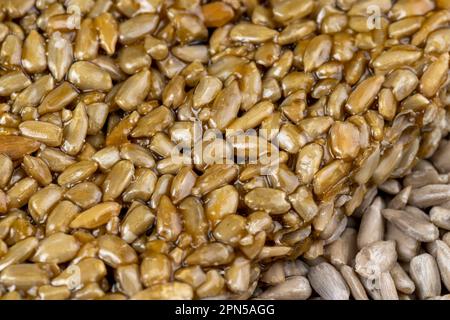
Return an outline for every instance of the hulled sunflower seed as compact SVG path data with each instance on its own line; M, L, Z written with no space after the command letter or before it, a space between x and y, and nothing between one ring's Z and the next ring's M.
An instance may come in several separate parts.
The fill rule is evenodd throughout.
M325 262L315 266L311 267L308 274L308 278L310 282L313 289L323 298L329 300L349 300L350 292L348 287L340 273L331 265Z
M431 223L422 218L417 217L412 214L405 211L400 210L388 209L383 209L382 212L383 216L401 230L411 237L420 241L428 242L436 240L438 236L438 229Z
M361 249L356 256L355 263L355 270L362 276L367 278L373 276L378 277L384 272L388 272L393 266L397 258L397 254L395 248L395 241L377 241Z
M297 300L306 300L311 296L312 290L308 280L302 276L294 276L287 279L283 282L267 289L260 295L257 297L260 299L274 299Z
M412 278L416 285L417 291L420 298L428 298L440 295L441 291L441 281L439 273L438 267L435 260L430 254L424 253L413 258L410 263L410 274Z

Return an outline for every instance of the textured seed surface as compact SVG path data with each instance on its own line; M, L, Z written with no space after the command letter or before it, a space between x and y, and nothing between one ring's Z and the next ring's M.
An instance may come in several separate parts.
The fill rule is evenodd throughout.
M350 293L349 289L340 273L330 264L324 262L316 266L313 266L309 271L308 278L311 283L312 288L323 298L327 300L348 300Z
M434 258L430 254L424 253L413 258L410 263L410 273L412 278L416 285L418 293L420 298L427 298L440 295L441 291L441 281L439 273L438 266Z
M369 299L365 290L355 271L349 266L345 265L340 268L340 272L345 281L349 288L352 296L355 300L367 300Z
M266 188L259 188L251 191L245 196L245 201L248 206L254 210L264 210L270 213L276 214L283 213L288 211L290 207L289 203L285 200L285 193L279 190Z
M434 185L429 185L416 189L412 190L410 196L409 203L420 208L424 208L436 205L440 205L440 204L450 200L450 186L446 185L438 185L432 184Z
M379 276L383 273L390 270L395 262L397 258L397 254L395 248L395 241L378 241L364 247L360 250L356 256L355 261L355 269L362 277Z
M436 240L438 236L438 229L434 225L423 218L415 216L409 212L397 210L389 209L385 209L382 211L385 218L391 222L397 227L408 235L418 240L427 242Z

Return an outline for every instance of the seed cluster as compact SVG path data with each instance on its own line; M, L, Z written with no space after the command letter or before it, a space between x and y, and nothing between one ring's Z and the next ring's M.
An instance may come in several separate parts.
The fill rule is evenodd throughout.
M446 0L230 0L214 1L192 0L0 0L0 297L6 299L112 299L273 298L308 299L313 291L325 299L365 298L391 299L414 294L420 299L441 296L441 281L450 290L448 234L450 217L448 174L450 167L450 144L442 139L450 130L449 52L450 48L450 1ZM432 254L418 252L421 242L430 243ZM410 263L407 273L397 260ZM378 185L384 198L376 197ZM431 208L429 215L417 208ZM434 167L425 160L433 156ZM381 285L374 289L372 279Z

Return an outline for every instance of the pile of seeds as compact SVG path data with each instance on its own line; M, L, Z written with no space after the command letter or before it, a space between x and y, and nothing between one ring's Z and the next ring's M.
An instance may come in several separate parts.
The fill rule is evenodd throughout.
M305 299L317 295L326 299L367 298L431 298L446 294L441 283L449 290L449 201L450 143L443 139L450 129L449 55L450 45L450 0L229 0L215 1L187 0L0 0L0 297L4 299L101 299L284 298Z

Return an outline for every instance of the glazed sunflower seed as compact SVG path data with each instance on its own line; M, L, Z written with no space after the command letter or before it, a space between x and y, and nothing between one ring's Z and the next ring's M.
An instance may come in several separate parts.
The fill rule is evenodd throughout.
M45 228L46 235L50 235L56 232L61 232L66 233L70 230L69 225L76 216L80 211L80 208L75 205L71 202L66 200L62 200L64 201L59 202L48 215L46 222L46 230Z
M166 255L158 253L154 253L145 257L141 265L140 270L142 281L145 287L151 286L155 284L167 282L172 272L172 268L170 259Z
M30 154L36 151L40 147L40 143L32 138L28 138L19 136L0 135L0 152L2 155L7 156L13 160L20 159L25 155ZM5 167L2 166L2 168L7 171L5 173L9 171L8 166L3 160L2 163ZM1 178L5 180L5 184L7 183L6 179L9 181L8 175L6 175Z
M257 43L266 42L264 41L272 40L278 33L277 31L266 27L254 24L246 23L242 23L233 27L230 31L230 38L234 41Z
M404 208L408 202L409 197L412 189L410 185L402 190L394 197L390 201L387 206L392 209L400 210Z
M68 80L73 84L79 89L83 91L95 90L102 91L109 91L112 87L112 81L109 73L105 71L95 64L90 62L84 61L80 61L73 64L70 68L68 72Z
M446 299L440 292L425 295L417 294L407 277L409 262L425 251L433 255L444 286L447 280L442 244L447 242L447 182L448 90L449 7L446 1L339 0L334 2L287 0L265 1L153 1L110 0L28 1L6 3L0 16L0 93L4 98L0 104L0 260L26 239L40 239L36 247L7 267L5 282L17 288L1 297L7 299L123 299L206 298L210 299L289 298L310 298L314 286L318 295L361 299L414 298ZM302 277L309 272L302 259L313 268L330 263L341 270L343 279L338 286L315 282L311 289ZM302 290L285 293L298 283ZM374 9L381 19L371 19ZM21 270L30 280L18 277Z
M76 162L67 166L64 170L58 177L57 181L59 185L64 186L71 186L88 178L97 170L98 166L96 162L87 160L81 160L83 161Z
M98 238L98 242L99 250L98 254L100 259L102 259L105 263L113 268L117 268L118 266L130 264L137 262L137 256L135 251L125 241L120 238L116 236L110 235L104 235Z
M433 164L441 173L445 173L450 171L450 167L447 162L446 160L448 157L448 153L450 150L448 143L448 140L442 140L440 143L439 147L431 159L433 163Z
M71 42L67 39L58 31L52 34L50 39L49 39L47 52L48 52L47 60L48 62L48 68L54 77L57 81L61 81L66 74L73 60L73 50Z
M430 254L424 253L413 258L410 263L410 274L412 278L415 283L418 294L422 299L440 295L441 291L441 281L439 273L438 266L435 260Z
M445 71L445 67L448 66L449 58L449 54L445 53L440 56L436 61L429 65L422 76L420 80L420 87L421 91L426 97L430 97L434 95L437 91L440 85L445 79L446 75L443 71Z
M295 0L290 0L288 1L282 1L278 2L274 5L273 10L274 18L278 21L283 22L281 23L286 23L291 20L299 19L308 15L313 9L314 4L313 1L309 1L299 2Z
M251 273L251 268L250 261L241 257L237 257L233 262L230 267L226 271L224 276L228 289L235 293L245 293L249 289Z
M367 110L368 106L372 103L379 91L385 79L384 76L373 76L361 82L356 88L349 96L348 100L346 104L346 109L352 114L359 114Z
M81 22L79 31L76 36L74 48L74 57L78 60L91 60L97 57L98 51L98 45L96 29L95 25L94 20L87 18Z
M28 259L34 252L38 246L39 241L34 237L30 237L18 242L14 246L10 247L8 251L0 260L0 270L3 270L9 266L16 264L21 263Z
M116 199L127 187L131 182L134 175L134 167L131 161L125 160L121 160L114 165L111 170L106 177L104 181L102 186L103 192L103 201L110 201Z
M120 158L132 161L135 167L153 168L155 162L153 157L148 150L139 146L139 145L129 143L127 144L122 144L120 148Z
M157 207L157 213L156 230L159 235L164 239L168 241L174 240L178 237L182 230L181 220L179 213L174 205L167 195L162 195L162 196Z
M44 114L62 110L65 107L71 103L78 95L77 91L68 82L64 82L54 89L49 92L44 98L40 104L38 108L39 114ZM41 97L36 97L36 101ZM38 80L35 84L37 84Z
M46 148L39 152L39 157L47 164L51 171L56 172L61 172L65 170L68 166L76 162L74 158L64 153L58 149L52 148Z
M112 202L104 202L82 212L70 223L70 228L86 228L91 229L96 228L102 225L107 223L111 218L118 215L121 207L118 203Z
M285 193L279 190L266 188L258 188L251 191L246 195L245 200L246 204L255 211L260 210L264 210L270 213L274 214L278 214L287 212L291 208L290 204L286 201L286 197Z
M142 290L142 286L140 280L140 276L138 267L135 263L131 265L123 266L117 268L116 271L115 276L120 287L120 291L129 296L131 296Z
M447 289L447 291L450 286L450 272L449 265L450 253L450 249L448 245L444 242L440 240L436 240L436 259L440 273L441 279L444 285Z
M19 125L19 129L22 135L28 138L34 139L43 143L49 146L56 147L62 145L63 136L63 132L61 128L53 124L48 122L38 121L24 121Z
M429 216L430 214L430 219L437 227L442 228L446 230L450 230L450 210L445 208L439 207L433 207L430 211Z
M64 141L61 147L64 152L70 155L74 155L78 154L83 146L87 132L88 126L88 117L86 111L85 105L81 103L77 105L72 114L72 118L69 123L64 129Z
M187 284L180 282L174 281L174 282L163 284L157 284L139 292L132 296L131 299L140 300L188 300L193 298L193 291L192 287Z
M65 300L69 298L70 296L70 290L64 287L54 287L50 285L44 285L39 287L38 291L38 295L40 299L45 300Z
M128 44L133 42L143 37L147 34L151 34L156 27L159 19L157 15L144 13L136 16L133 18L128 20L121 23L118 28L119 34L119 40L124 44ZM110 26L112 24L108 21L112 19L106 19L106 22L104 19L103 23ZM114 34L114 29L106 32ZM111 37L111 35L108 36Z
M215 243L206 244L201 246L197 249L192 252L185 260L188 265L198 265L207 267L208 266L215 266L229 263L233 259L234 255L231 247L220 243L215 242Z
M254 106L241 117L236 119L229 125L228 129L232 131L234 130L237 131L241 130L245 131L245 130L253 128L260 124L267 116L271 115L274 109L274 105L267 101L263 101Z
M214 164L205 170L202 176L198 178L192 192L193 195L197 196L206 194L216 189L225 185L236 178L238 173L238 169L236 165L220 164Z
M67 268L59 275L52 279L51 284L54 286L65 286L70 289L74 289L78 288L83 285L88 283L97 282L103 278L106 274L106 268L102 260L96 258L88 257L71 267Z
M142 103L149 92L151 79L150 78L150 70L144 69L127 79L120 87L117 92L115 96L115 101L119 107L126 111L130 111L134 109L138 104Z
M151 196L155 190L155 186L157 179L157 177L154 172L148 169L140 168L136 170L135 181L124 191L123 196L123 201L129 202L135 200L139 200L146 201L150 200Z
M63 195L63 189L57 185L51 184L46 187L41 189L33 194L28 201L29 211L31 216L35 222L40 223L44 222L48 214L53 207L62 199Z
M80 207L86 209L100 202L101 201L102 193L98 186L91 182L82 182L77 184L65 192L64 197Z
M246 219L238 215L233 214L229 214L218 224L214 230L213 234L216 239L221 242L227 244L232 245L236 245L245 235Z
M7 202L8 208L19 208L26 204L30 199L34 195L38 189L38 185L37 181L29 177L27 177L22 179L17 182L10 188L6 194L7 196Z
M140 235L147 231L148 228L153 224L155 216L151 210L147 207L142 205L138 205L134 208L130 209L123 221L120 228L121 237L128 243L130 243L137 239Z
M380 276L379 282L380 284L380 290L381 296L383 300L397 300L399 299L396 287L393 278L389 272L383 272Z
M131 137L135 138L144 137L149 137L153 136L157 132L162 131L171 125L174 121L174 117L172 113L169 109L164 106L161 106L151 111L143 117L140 118L135 127L131 133Z
M149 35L145 37L144 46L144 47L146 51L153 59L158 60L162 60L166 58L168 54L168 49L167 44L163 41L150 35Z
M234 18L234 10L226 3L224 2L212 2L201 6L202 13L204 17L205 21L204 22L207 27L221 27Z
M48 274L36 264L30 264L24 263L22 264L18 264L12 265L3 270L0 275L0 283L6 286L13 286L17 288L23 289L27 289L47 284L49 283Z
M390 272L391 275L396 287L397 291L401 292L405 294L412 294L415 290L415 285L414 283L409 276L401 266L400 264L396 263L392 268Z
M383 240L384 236L385 227L384 226L384 220L381 211L383 208L383 204L381 198L377 198L369 208L367 208L362 217L357 236L357 240L358 248L361 249L366 246L372 243Z

